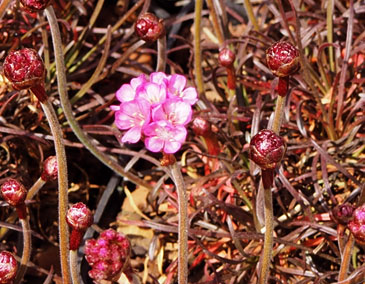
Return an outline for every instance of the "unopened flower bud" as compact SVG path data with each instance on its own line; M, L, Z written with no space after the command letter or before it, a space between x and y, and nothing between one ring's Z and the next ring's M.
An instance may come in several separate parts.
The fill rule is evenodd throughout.
M3 66L4 74L12 84L13 88L17 90L21 90L30 88L40 101L43 102L47 99L44 88L45 67L41 58L35 50L30 48L25 48L10 52L5 59Z
M38 11L42 11L43 10L50 4L51 0L20 0L20 1L25 8L29 10L34 12Z
M283 138L278 135L272 131L267 129L264 129L259 132L251 139L250 146L250 159L254 161L262 170L274 169L277 165L282 159L285 154L286 150L286 144Z
M137 20L135 24L135 31L138 36L143 40L150 42L156 41L159 38L165 34L165 30L163 20L158 18L153 14L147 12L140 16Z
M1 284L5 284L12 283L17 273L18 267L17 261L16 260L12 253L6 251L2 251L1 253L0 251L0 282Z
M224 67L232 67L236 57L235 58L235 54L229 48L225 47L220 50L218 57L219 64Z
M353 214L353 220L348 223L348 227L354 236L356 241L360 244L361 244L365 245L365 204L355 210Z
M23 204L25 200L27 192L23 184L18 181L14 179L9 179L3 183L1 187L1 192L4 199L4 200L12 206L17 206Z
M288 42L275 42L270 48L266 50L266 58L267 64L273 74L279 77L285 77L291 75L299 70L300 66L299 59L299 52L295 46Z
M331 215L335 222L345 225L353 218L353 213L355 209L354 206L348 203L343 203L334 207L331 213Z
M43 170L41 174L41 179L45 181L47 181L56 180L58 176L58 167L57 160L56 156L49 156L43 163Z
M72 229L80 230L81 231L85 231L92 225L93 221L93 216L91 212L84 203L80 202L79 202L70 207L70 208L67 213L67 222Z
M192 128L195 134L199 136L203 136L204 137L210 135L212 132L211 126L210 122L205 119L201 117L197 117L193 120L192 124Z

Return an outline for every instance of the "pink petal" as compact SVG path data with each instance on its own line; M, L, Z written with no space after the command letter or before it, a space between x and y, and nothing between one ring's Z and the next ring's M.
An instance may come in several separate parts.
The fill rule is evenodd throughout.
M143 85L143 89L141 89L138 93L138 97L147 100L153 106L155 106L164 102L166 98L166 87L163 85L158 85L154 83L146 83Z
M135 97L135 91L131 86L130 84L124 84L117 90L116 95L117 99L121 102L125 102L132 101Z
M146 76L147 75L143 74L137 77L132 79L130 83L131 87L135 90L142 85L147 82Z
M168 83L168 87L170 92L178 96L179 93L182 92L186 84L186 79L184 76L177 74L173 74L175 75L172 75Z
M120 105L116 106L117 105L112 105L111 104L110 109L114 111L119 111L120 109Z
M135 120L130 116L120 111L119 111L115 113L115 123L117 127L118 128L122 130L128 129L135 126Z
M122 143L135 143L139 141L141 137L141 127L133 127L124 134L121 140Z
M145 140L145 144L146 148L152 152L160 152L162 149L164 145L164 141L158 137L154 136L152 137L147 137Z
M190 88L186 88L181 94L181 97L183 100L191 105L195 104L198 100L198 95L196 89L192 87L188 87Z
M165 142L164 151L165 153L170 154L176 153L181 147L181 143L173 141L167 141Z
M186 139L187 133L187 131L185 127L183 126L178 126L180 125L176 126L171 130L171 132L175 141L182 143L184 143Z
M161 72L154 72L150 74L150 82L151 82L155 83L159 85L162 84L166 84L167 82L167 75L165 73Z

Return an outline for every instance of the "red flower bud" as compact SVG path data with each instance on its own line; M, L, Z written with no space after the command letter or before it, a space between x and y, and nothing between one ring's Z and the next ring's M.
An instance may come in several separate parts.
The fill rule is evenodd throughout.
M84 203L80 202L79 202L75 204L68 210L67 215L67 222L71 228L77 230L81 231L85 231L92 225L93 221L93 216L91 212Z
M353 213L355 209L354 206L348 203L344 203L339 205L338 205L332 210L331 215L335 222L345 225L353 218Z
M58 176L58 166L56 156L49 156L43 163L43 170L41 176L41 178L45 181L47 181L56 180Z
M165 30L164 26L163 21L162 19L158 19L154 14L150 13L144 13L144 14L140 16L137 20L135 24L135 31L138 36L143 40L151 42L155 41L159 38L165 34Z
M230 49L225 47L220 50L218 57L219 64L224 67L232 67L236 57L235 56L235 55Z
M51 0L20 0L20 1L25 8L29 10L34 12L43 10L50 4Z
M1 187L1 192L3 197L6 202L13 206L18 206L25 203L24 202L27 194L27 191L24 186L23 184L22 184L18 181L14 179L9 179L3 183Z
M0 251L0 283L3 284L12 283L17 273L18 267L17 261L16 260L12 253L6 251L2 251L1 253Z
M42 103L47 99L43 85L44 85L45 68L42 59L34 49L26 48L10 52L5 59L3 66L4 70L4 74L12 84L13 88L17 90L21 90L30 88Z
M274 169L277 165L282 159L285 154L286 150L286 144L283 138L279 136L272 131L267 129L264 129L257 133L252 139L250 145L250 159L254 161L262 170Z
M348 223L348 227L354 236L356 241L361 244L365 245L365 204L355 210L353 214L353 220Z
M299 59L299 52L296 47L294 47L291 43L287 42L275 42L266 52L266 58L267 64L273 74L279 77L285 77L291 75L299 70L300 66Z
M192 124L192 128L195 134L199 136L203 136L204 137L211 134L212 132L211 126L210 122L205 119L201 117L197 117L193 120Z

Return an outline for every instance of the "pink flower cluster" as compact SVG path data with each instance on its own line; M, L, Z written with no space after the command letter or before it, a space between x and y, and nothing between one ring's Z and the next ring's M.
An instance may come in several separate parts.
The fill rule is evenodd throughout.
M186 125L191 121L192 113L192 105L196 103L197 99L197 92L195 88L191 87L186 87L186 78L181 75L167 75L162 72L155 72L150 75L149 80L144 74L131 80L130 84L123 84L116 94L117 99L122 103L118 106L111 106L111 110L115 110L115 123L118 128L122 130L127 130L120 141L123 143L135 143L142 139L147 149L153 152L163 152L169 154L177 152L186 139L187 134Z
M101 233L98 239L90 239L85 242L85 257L87 261L92 268L89 272L89 276L97 282L101 280L114 280L122 271L124 267L128 265L130 250L130 241L122 234L117 232L112 229L108 229Z

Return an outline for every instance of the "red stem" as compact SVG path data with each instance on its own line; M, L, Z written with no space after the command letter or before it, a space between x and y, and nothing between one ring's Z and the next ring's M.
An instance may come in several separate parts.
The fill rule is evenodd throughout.
M30 89L33 93L38 99L41 103L45 103L46 102L48 98L46 94L45 89L43 85L40 84L35 86L30 88Z
M25 203L21 203L23 204L18 205L15 207L18 215L19 219L26 219L27 215Z
M289 76L285 76L287 77L279 77L278 88L278 93L279 95L284 97L287 94L289 86Z
M69 249L72 250L77 250L79 247L81 243L84 233L84 231L77 230L72 228L70 236L70 240Z
M262 179L263 185L265 190L270 190L273 184L274 176L274 170L272 169L265 169L267 170L262 170Z

